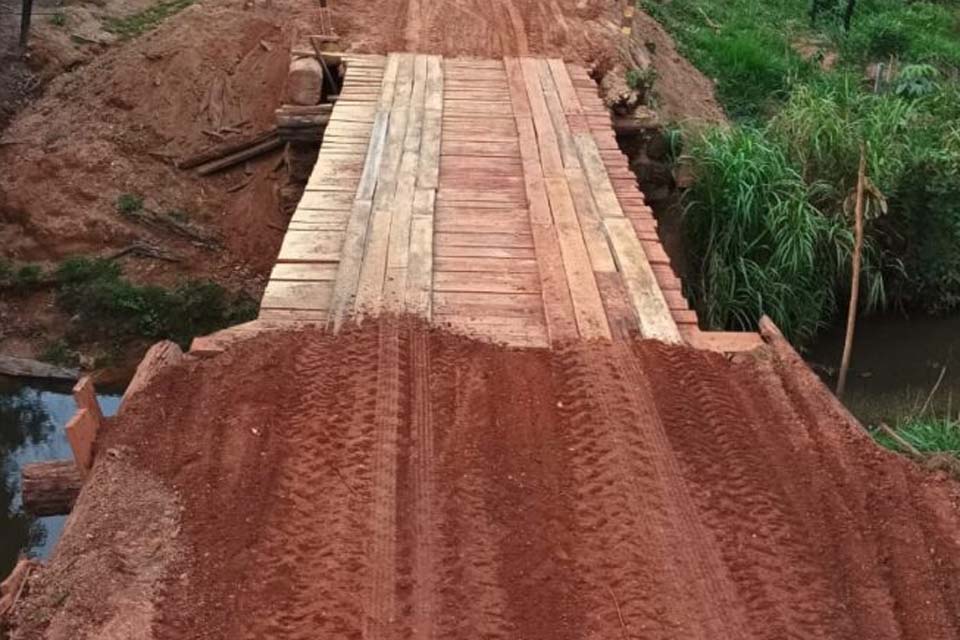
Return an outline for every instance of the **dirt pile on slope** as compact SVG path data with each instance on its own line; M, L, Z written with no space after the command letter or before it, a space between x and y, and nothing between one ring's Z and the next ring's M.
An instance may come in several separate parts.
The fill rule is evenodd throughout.
M957 638L960 601L954 578L960 567L958 485L882 451L826 404L789 367L764 354L742 362L653 342L573 346L557 352L506 349L420 326L384 321L333 336L313 332L260 336L207 361L189 359L164 372L124 407L104 446L139 452L129 462L174 491L183 507L179 540L187 552L168 569L152 630L156 638L443 637L738 639L750 638ZM23 618L15 638L42 637L42 617ZM138 538L139 523L133 517L103 544ZM80 519L68 535L82 536L91 523ZM76 560L63 552L53 568Z

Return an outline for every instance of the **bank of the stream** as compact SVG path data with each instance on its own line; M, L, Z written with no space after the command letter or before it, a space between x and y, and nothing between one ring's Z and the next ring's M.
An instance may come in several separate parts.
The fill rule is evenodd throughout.
M808 345L843 312L849 293L853 232L852 213L861 145L866 151L866 235L861 300L864 310L907 308L913 313L952 313L960 304L960 88L960 46L955 27L960 21L960 10L955 5L922 1L858 0L848 32L843 27L844 2L816 2L821 10L812 23L807 0L769 4L751 0L677 0L667 3L648 0L641 3L677 39L681 52L716 81L717 93L735 124L690 133L685 151L695 167L696 180L685 195L684 240L692 267L687 281L703 320L713 328L752 328L762 313L770 315L797 345Z
M865 425L876 425L882 422L894 425L918 413L926 405L926 416L956 418L960 410L960 315L942 317L891 315L862 318L857 327L849 378L844 402ZM805 355L810 364L831 388L835 385L844 341L844 326L835 326L823 332Z
M25 381L0 376L0 576L7 576L21 554L44 558L51 552L61 533L65 516L37 518L23 511L21 507L20 482L20 469L25 464L39 461L66 458L72 455L63 429L75 410L70 383L57 384L40 381ZM113 415L119 406L120 389L112 389L99 395L100 403L105 415Z

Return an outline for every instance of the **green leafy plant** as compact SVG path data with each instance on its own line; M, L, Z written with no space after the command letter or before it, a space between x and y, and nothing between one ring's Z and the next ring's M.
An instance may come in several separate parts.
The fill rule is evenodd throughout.
M136 194L130 193L122 193L117 199L116 204L116 208L118 212L124 215L131 215L141 211L143 209L144 201L142 197Z
M186 347L193 337L210 333L230 325L253 319L256 315L257 303L243 294L231 294L217 284L203 281L187 281L171 289L148 285L137 285L124 278L118 265L110 260L80 257L65 260L55 273L58 282L57 303L61 308L77 317L84 331L92 337L142 337L154 339L169 338Z
M63 12L57 12L52 14L50 18L50 23L58 27L64 27L67 21L66 16Z
M897 75L892 91L898 96L910 99L916 99L932 95L937 91L940 73L934 66L927 64L915 64L904 66Z

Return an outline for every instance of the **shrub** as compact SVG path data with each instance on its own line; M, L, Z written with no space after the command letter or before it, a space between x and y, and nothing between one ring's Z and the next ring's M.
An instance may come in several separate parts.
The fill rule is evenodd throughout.
M116 205L117 211L122 214L127 215L134 214L142 210L144 202L142 197L138 195L129 193L124 193L117 198Z
M210 333L230 325L253 319L257 310L256 302L243 294L231 294L215 283L199 281L189 281L170 289L150 285L144 286L134 284L122 277L120 269L115 263L105 259L73 258L64 262L56 271L58 286L57 303L66 311L78 317L86 332L96 337L123 337L136 336L154 339L171 339L186 347L193 337Z

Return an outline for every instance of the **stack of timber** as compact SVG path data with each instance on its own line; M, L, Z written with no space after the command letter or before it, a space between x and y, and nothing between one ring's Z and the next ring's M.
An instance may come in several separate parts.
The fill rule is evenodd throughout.
M275 111L276 119L276 130L280 139L286 142L312 142L317 143L322 139L323 133L329 121L333 105L328 103L310 106L290 105L285 105Z

